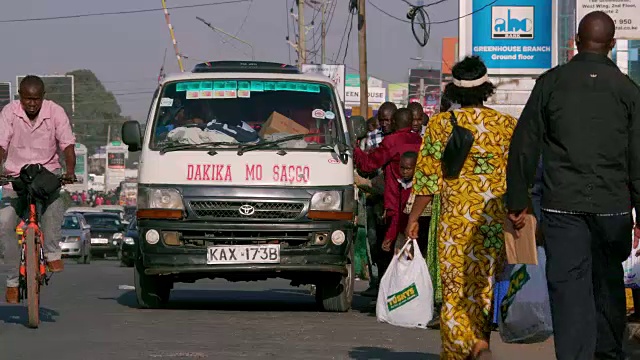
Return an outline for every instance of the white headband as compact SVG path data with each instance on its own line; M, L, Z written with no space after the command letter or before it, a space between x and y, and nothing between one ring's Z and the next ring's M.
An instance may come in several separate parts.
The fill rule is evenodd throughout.
M461 80L453 78L453 84L459 87L466 88L471 88L479 86L489 81L489 77L486 73L484 76L478 79L474 80Z

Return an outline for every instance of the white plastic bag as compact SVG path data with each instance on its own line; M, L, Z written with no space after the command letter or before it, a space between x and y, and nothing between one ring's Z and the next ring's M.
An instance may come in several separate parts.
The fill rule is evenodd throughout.
M394 256L387 270L381 279L376 308L377 321L388 323L397 326L409 328L425 328L433 316L433 288L426 262L420 251L416 240L409 240L404 246L400 252ZM413 254L412 259L407 255L407 251L412 244Z
M551 311L547 286L545 265L547 261L543 247L538 247L538 265L516 265L512 271L510 279L509 289L501 304L501 315L499 319L499 332L503 342L508 343L529 344L543 342L553 334Z
M637 249L632 249L629 257L623 263L624 275L624 279L625 287L630 288L636 289L640 289L640 257L635 256ZM635 209L631 211L634 221L636 218ZM632 232L631 237L631 241L633 244L633 229Z

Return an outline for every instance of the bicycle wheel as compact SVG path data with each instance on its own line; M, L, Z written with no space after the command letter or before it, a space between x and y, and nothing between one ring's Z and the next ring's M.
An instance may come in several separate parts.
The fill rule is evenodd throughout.
M39 277L40 279L38 250L36 245L35 232L33 228L28 228L26 234L26 274L27 292L28 314L28 324L30 328L37 328L39 325Z

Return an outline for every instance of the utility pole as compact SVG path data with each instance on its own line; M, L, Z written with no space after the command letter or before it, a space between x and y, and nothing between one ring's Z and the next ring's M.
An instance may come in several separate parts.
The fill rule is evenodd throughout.
M425 82L423 77L421 76L419 80L419 98L420 104L421 106L425 106L425 90L426 92L425 86Z
M327 0L324 0L322 4L322 8L321 33L321 63L324 64L326 63L326 16Z
M175 52L177 59L180 71L184 73L184 67L182 62L182 58L178 48L177 41L175 37L174 29L173 28L170 21L170 18L165 0L161 0L166 22L169 30Z
M306 49L305 42L306 28L304 18L304 0L297 0L298 8L298 27L299 31L298 50L298 64L300 68L306 63Z
M360 87L360 109L361 113L366 119L368 116L368 82L367 59L366 27L366 17L365 8L366 0L358 0L358 24L359 46L359 65Z

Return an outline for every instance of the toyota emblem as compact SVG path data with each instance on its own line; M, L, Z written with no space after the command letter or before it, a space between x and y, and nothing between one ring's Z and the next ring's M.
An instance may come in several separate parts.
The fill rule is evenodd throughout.
M255 209L253 206L245 204L245 205L240 206L239 211L240 214L246 216L250 216L254 214L255 213Z

